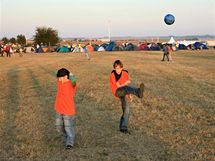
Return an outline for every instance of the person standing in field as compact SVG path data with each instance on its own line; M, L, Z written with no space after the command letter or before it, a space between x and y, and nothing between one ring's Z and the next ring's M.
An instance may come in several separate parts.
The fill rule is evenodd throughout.
M168 45L167 47L169 59L169 61L173 61L172 56L172 50L173 52L172 47L173 46Z
M165 61L165 56L167 59L168 62L169 60L169 56L168 45L166 44L164 44L163 49L163 57L162 61Z
M128 129L129 117L129 108L127 99L131 94L135 95L140 98L142 98L143 97L144 85L145 84L141 83L139 88L131 86L129 86L130 83L128 71L123 69L123 65L121 61L120 60L116 60L113 65L113 70L111 73L109 81L111 90L113 94L116 98L119 98L121 102L122 111L122 115L120 119L120 123L119 126L120 132L127 134L131 134L130 133Z
M87 44L84 48L84 52L86 56L87 60L91 60L90 59L88 52L88 48L86 47L90 44Z
M9 57L11 57L11 45L10 44L6 44L4 50L6 52L6 56Z
M56 118L56 125L57 131L63 133L65 138L65 148L67 149L71 149L74 147L75 135L75 118L76 112L75 108L74 97L76 90L77 86L76 81L70 81L70 73L67 69L63 68L57 71L57 92L55 104Z

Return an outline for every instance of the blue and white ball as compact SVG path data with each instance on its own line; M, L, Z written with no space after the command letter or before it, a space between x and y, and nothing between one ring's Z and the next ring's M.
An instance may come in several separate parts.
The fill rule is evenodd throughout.
M172 25L175 21L175 17L171 14L167 14L164 18L164 22L168 25Z

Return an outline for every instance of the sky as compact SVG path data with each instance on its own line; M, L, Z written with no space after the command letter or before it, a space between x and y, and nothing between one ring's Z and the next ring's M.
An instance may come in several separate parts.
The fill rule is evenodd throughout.
M133 36L137 37L150 36L166 36L173 35L177 36L196 35L203 35L207 34L211 35L215 35L215 0L0 0L0 38L5 37L10 38L22 34L31 39L35 33L36 27L50 27L58 31L59 36L62 38L68 38L83 37L87 38L102 37L108 36L109 30L111 37L120 36ZM174 15L175 19L175 23L172 25L166 25L164 22L164 16L169 13Z

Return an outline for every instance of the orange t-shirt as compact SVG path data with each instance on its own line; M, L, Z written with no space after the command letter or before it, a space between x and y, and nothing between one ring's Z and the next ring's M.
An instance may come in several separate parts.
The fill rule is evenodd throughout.
M72 81L70 81L63 83L59 81L57 83L57 93L55 105L55 111L60 114L69 115L74 115L76 114L74 100L74 95L76 91L77 85L77 83L75 87L74 88L71 82Z
M110 87L113 94L113 95L117 97L116 95L116 91L118 87L117 87L116 83L118 82L120 85L123 84L128 80L129 80L128 72L126 70L122 70L122 72L120 77L116 82L116 78L113 70L110 76Z

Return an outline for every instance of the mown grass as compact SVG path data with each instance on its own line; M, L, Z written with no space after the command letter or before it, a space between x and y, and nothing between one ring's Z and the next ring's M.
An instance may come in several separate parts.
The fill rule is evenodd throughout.
M23 57L3 58L0 59L0 78L1 82L0 93L0 160L93 160L120 160L124 161L177 160L213 160L215 152L214 147L214 141L215 71L215 53L213 49L206 51L178 51L173 54L174 62L161 62L162 52L117 52L95 53L91 53L91 60L88 62L83 54L27 54ZM65 151L63 145L63 138L56 133L54 125L54 105L56 90L56 80L55 76L57 69L65 67L77 76L78 88L75 98L77 109L76 129L77 135L75 147L72 151ZM133 84L138 85L142 82L146 85L143 102L134 96L134 101L129 104L131 109L130 122L131 135L127 135L121 134L118 130L118 124L121 113L120 102L113 97L109 88L109 76L112 69L112 63L117 59L121 59L124 64L124 68L128 70Z

